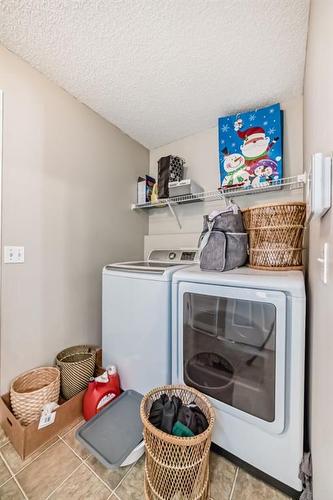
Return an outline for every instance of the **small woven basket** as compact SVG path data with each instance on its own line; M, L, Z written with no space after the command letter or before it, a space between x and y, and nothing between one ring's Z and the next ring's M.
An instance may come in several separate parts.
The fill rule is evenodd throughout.
M41 412L44 405L51 402L58 402L60 390L60 371L55 367L43 367L28 371L14 379L10 388L10 399L12 410L16 418L20 420L25 425L29 424L40 417Z
M94 376L96 357L96 346L82 345L78 345L67 348L59 353L56 357L56 365L60 368L61 378L61 392L63 397L67 400L74 396L84 389L86 389L90 378Z
M281 270L294 270L303 268L302 263L303 239L306 210L306 204L302 202L287 202L281 203L263 205L247 209L243 211L243 218L245 227L249 235L249 267L260 269Z
M144 484L146 498L150 500L169 500L174 499L199 500L205 500L209 498L209 455L212 431L215 419L214 411L207 398L195 389L182 385L171 385L157 388L146 394L141 403L140 413L144 428L145 451L146 449ZM187 438L170 435L158 429L148 421L151 406L153 402L165 393L169 396L175 395L181 398L184 404L195 403L204 413L208 421L208 428L202 433L196 436Z

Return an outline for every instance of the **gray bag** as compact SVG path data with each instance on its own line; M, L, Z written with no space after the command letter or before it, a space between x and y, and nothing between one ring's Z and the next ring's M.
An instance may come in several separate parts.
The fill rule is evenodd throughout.
M220 211L215 210L208 216L204 216L203 230L200 237L199 244L200 268L204 270L227 271L242 266L246 263L248 254L248 237L243 224L242 213L237 205L232 204L225 209Z

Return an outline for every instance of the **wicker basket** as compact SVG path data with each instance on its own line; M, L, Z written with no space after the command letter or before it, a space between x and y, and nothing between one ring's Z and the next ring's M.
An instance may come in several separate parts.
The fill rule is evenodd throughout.
M243 213L244 224L246 229L249 234L249 267L260 269L281 270L291 270L302 269L302 259L304 226L306 211L306 204L302 202L283 202L285 203L268 204L246 209Z
M41 411L44 405L51 402L58 402L60 390L60 374L59 369L52 367L43 367L28 371L14 379L10 388L10 399L12 410L16 418L20 420L25 425L29 424L40 417Z
M215 420L213 409L207 398L195 389L182 385L172 385L157 388L146 394L142 401L140 411L143 424L146 454L144 486L146 498L150 500L169 500L173 499L200 500L206 500L209 496L209 455L213 425ZM149 422L148 418L153 401L159 398L163 393L180 397L185 405L195 401L205 415L209 424L208 428L202 433L196 436L187 438L170 435L158 429Z
M61 376L61 391L64 398L68 400L83 390L86 389L90 378L94 376L96 357L96 346L82 345L77 346L73 346L62 351L56 356L56 365L60 368Z

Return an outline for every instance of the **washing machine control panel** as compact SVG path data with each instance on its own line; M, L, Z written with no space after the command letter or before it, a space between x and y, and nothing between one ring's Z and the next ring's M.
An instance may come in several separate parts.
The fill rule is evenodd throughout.
M198 262L198 251L195 249L170 249L166 250L154 250L150 252L148 259L150 261L172 262L181 264L182 263L193 263Z
M196 257L197 252L195 251L183 251L181 255L181 261L190 261L194 262Z

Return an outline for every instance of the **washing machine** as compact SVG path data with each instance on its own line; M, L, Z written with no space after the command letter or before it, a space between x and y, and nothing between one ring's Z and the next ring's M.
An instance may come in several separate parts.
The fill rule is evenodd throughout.
M147 261L125 262L106 265L103 270L102 315L102 337L103 359L104 367L115 363L119 372L122 389L134 389L143 395L154 387L171 383L171 289L172 275L177 271L197 261L197 251L192 249L151 250Z
M302 489L298 474L303 452L305 327L305 292L303 275L300 271L280 272L259 271L245 267L227 272L201 271L198 265L177 271L173 276L172 296L172 383L184 383L199 390L208 396L215 409L216 419L213 441L218 449L242 464L247 464L269 477L272 483L284 490L293 493Z

